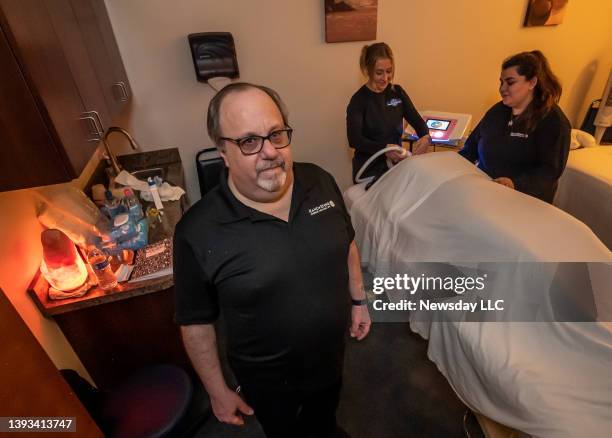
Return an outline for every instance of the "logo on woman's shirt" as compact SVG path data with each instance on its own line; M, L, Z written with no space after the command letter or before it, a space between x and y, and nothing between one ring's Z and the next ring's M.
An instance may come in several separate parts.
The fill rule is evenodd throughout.
M393 98L386 103L387 106L391 106L395 107L399 105L401 105L402 102L401 99L397 98Z

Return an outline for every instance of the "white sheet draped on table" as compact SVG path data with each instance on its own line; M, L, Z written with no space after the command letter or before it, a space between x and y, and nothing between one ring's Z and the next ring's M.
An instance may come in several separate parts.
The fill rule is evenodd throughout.
M553 203L560 208L588 225L607 247L612 251L612 145L584 148L570 151L567 166L559 182L559 186Z
M453 152L439 152L413 157L405 160L389 171L367 192L360 186L353 186L344 193L354 226L363 264L375 277L398 273L410 262L447 262L455 264L486 262L553 262L576 261L612 263L612 254L585 224L552 205L497 184L462 157ZM612 359L612 324L608 322L579 323L573 322L538 323L445 321L444 313L437 312L429 321L411 319L411 328L429 340L428 355L446 377L461 399L471 408L500 423L535 436L552 437L605 437L612 429L612 381L610 374ZM612 287L607 282L609 271L589 273L601 306L611 306Z

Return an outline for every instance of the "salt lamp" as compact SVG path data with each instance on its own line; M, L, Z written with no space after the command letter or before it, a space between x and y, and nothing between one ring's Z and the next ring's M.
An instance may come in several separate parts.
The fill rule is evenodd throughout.
M55 229L47 229L41 233L41 240L43 248L43 259L41 263L41 271L45 278L53 288L62 291L71 291L83 285L87 279L88 273L84 263L79 255L73 242L62 231Z

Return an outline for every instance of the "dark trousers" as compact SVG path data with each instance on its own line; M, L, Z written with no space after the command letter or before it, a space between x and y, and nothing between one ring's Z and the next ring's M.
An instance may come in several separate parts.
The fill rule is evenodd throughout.
M242 384L242 392L247 402L254 410L257 418L268 438L285 438L289 437L302 438L331 438L337 436L336 412L339 402L341 386L341 379L335 383L316 391L288 389L271 389L255 384Z

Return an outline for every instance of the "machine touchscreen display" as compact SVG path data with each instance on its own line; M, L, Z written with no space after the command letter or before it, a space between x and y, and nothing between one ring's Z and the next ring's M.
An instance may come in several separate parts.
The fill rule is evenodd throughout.
M428 128L431 129L445 131L447 130L450 124L450 121L446 120L432 119L428 119L426 123Z

